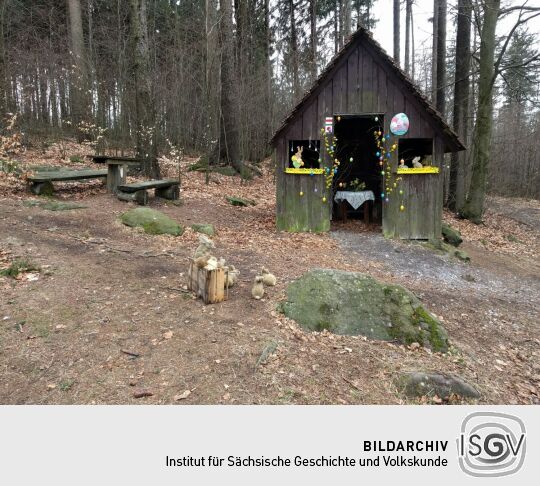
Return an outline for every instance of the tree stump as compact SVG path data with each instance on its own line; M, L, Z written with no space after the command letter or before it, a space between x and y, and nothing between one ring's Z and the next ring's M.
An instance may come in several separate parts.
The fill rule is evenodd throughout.
M198 268L194 260L190 260L188 275L188 288L195 293L198 297L202 299L205 304L211 304L224 301L227 297L225 290L225 285L226 279L225 270L221 268L210 270L203 268Z

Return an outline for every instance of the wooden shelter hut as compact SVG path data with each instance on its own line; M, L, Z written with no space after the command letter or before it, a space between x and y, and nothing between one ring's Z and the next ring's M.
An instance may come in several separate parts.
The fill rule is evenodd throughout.
M342 189L353 191L365 186L366 195L370 190L374 197L365 216L381 223L384 236L405 239L430 239L440 236L443 199L443 154L466 149L458 137L414 84L363 27L354 33L287 117L271 139L277 168L277 229L295 232L323 232L329 230L332 217L337 217L339 207L335 200L336 192ZM408 122L408 131L402 135L393 134L390 126L393 119Z

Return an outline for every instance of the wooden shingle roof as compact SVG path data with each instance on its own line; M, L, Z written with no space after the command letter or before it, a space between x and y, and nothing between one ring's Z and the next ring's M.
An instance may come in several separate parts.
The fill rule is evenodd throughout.
M453 129L447 124L443 117L436 109L428 99L423 95L415 84L408 76L394 61L386 52L367 29L359 27L349 38L324 69L311 87L291 111L271 138L270 143L273 144L279 135L288 125L311 97L317 89L324 83L340 60L349 50L354 48L358 43L363 42L369 45L382 62L387 64L397 77L403 88L412 94L418 101L429 117L439 129L445 137L451 151L466 150L465 146Z

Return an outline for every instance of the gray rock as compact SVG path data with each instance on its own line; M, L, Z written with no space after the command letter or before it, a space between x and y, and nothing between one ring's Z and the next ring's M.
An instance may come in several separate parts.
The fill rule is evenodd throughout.
M183 234L184 228L176 222L161 212L148 208L134 208L122 214L120 218L125 225L132 227L142 227L146 233L155 235L162 234L168 234L176 236L179 236Z
M471 385L458 376L449 374L439 373L410 372L402 374L396 381L396 384L401 393L409 397L416 397L427 396L431 397L436 395L444 400L454 394L466 398L480 398L480 393Z
M442 223L441 231L442 229L442 235L445 241L453 246L457 247L461 244L463 240L459 231L453 228L446 223Z
M401 286L382 283L365 274L325 269L318 269L308 272L287 287L287 300L279 306L286 316L298 322L303 328L314 331L321 331L325 329L336 334L347 335L364 335L373 339L400 342L406 344L416 342L435 351L446 352L448 348L448 340L446 332L438 320L425 309L413 294Z

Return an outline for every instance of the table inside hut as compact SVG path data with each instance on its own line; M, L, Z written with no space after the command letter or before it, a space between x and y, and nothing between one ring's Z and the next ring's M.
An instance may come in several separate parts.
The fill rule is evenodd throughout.
M364 221L366 224L370 222L370 201L375 201L375 197L373 191L368 190L366 191L336 191L334 198L334 201L338 204L340 217L343 221L347 221L347 206L350 205L355 211L363 205L364 213Z
M132 166L136 167L140 166L140 162L138 159L131 157L123 157L101 155L92 157L95 163L106 163L108 168L107 177L107 191L114 194L117 190L118 186L126 183L127 167Z

